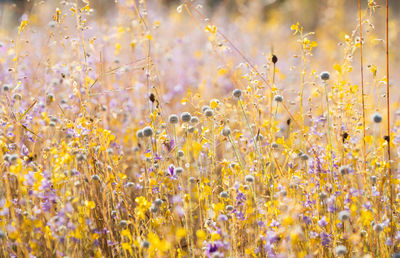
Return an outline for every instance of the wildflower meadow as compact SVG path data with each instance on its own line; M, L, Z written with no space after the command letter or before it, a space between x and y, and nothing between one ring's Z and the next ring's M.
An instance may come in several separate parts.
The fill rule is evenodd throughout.
M400 93L398 89L400 60L400 0L77 0L17 1L7 0L0 4L0 257L393 257L400 258Z

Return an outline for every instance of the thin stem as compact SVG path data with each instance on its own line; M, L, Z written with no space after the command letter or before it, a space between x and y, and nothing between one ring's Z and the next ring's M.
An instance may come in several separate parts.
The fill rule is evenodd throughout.
M239 99L239 102L243 113L246 121L247 126L251 134L251 136L253 140L256 151L258 154L260 158L260 162L262 162L262 157L257 145L257 142L252 131L246 114L242 103L241 99Z
M333 165L332 146L331 132L330 127L331 127L330 120L330 116L329 99L328 94L327 83L328 82L324 81L325 93L326 97L327 109L327 127L329 146L328 145L329 150L331 171L332 179L332 185L333 183Z
M386 90L387 104L387 137L388 149L387 147L388 153L388 177L389 181L390 201L390 216L389 214L390 221L391 233L390 231L392 242L394 239L393 237L394 235L393 211L393 201L392 184L391 159L390 135L390 101L389 78L389 0L386 0L386 68L387 76L386 74L387 80Z
M240 158L239 153L235 144L231 136L230 135L227 137L233 147L234 151L234 153L242 170L244 170L244 168Z
M365 122L365 106L364 91L364 87L363 68L363 43L362 24L361 4L361 0L359 0L359 20L360 40L360 67L361 81L362 101L362 106L363 126L363 157L364 173L366 169L366 152L365 139L366 135Z

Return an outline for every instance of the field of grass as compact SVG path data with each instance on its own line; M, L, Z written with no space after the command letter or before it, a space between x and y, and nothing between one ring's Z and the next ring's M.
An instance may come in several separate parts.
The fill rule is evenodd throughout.
M31 8L14 25L0 26L0 257L396 257L400 257L400 181L398 170L400 147L400 95L398 89L400 58L399 11L396 5L385 0L347 0L225 1L211 6L200 1L182 0L166 4L159 0L120 0L108 5L93 0L31 1ZM100 14L98 6L108 9Z

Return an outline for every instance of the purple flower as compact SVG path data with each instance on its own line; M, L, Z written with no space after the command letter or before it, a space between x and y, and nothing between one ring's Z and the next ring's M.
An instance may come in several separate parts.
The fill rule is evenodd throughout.
M326 247L330 244L331 240L330 237L327 233L323 232L321 232L320 235L321 242L322 246Z
M326 218L324 215L317 223L320 227L324 227L327 226L328 222L327 224Z

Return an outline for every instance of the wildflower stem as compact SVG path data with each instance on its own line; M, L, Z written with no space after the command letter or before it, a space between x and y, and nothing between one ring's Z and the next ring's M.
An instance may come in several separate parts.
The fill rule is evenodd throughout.
M327 83L326 81L322 82L324 83L326 99L327 107L327 128L329 145L328 147L329 151L330 163L332 180L332 184L334 184L333 179L333 164L332 147L331 130L330 131L331 126L330 121L330 116L329 99L328 92Z
M228 138L234 150L234 153L242 170L244 170L244 168L239 155L237 148L231 136L229 134Z
M262 162L262 157L257 145L257 142L251 129L246 113L244 109L244 107L242 103L241 99L239 99L239 102L244 116L246 121L247 126L250 132L251 136L253 140L256 151L258 154L260 158L260 162Z
M363 68L363 43L362 24L361 5L361 0L359 0L359 20L360 40L360 65L361 83L362 103L362 107L363 127L363 162L364 172L366 169L366 152L365 139L366 135L365 124L365 106L364 91L364 87Z
M389 214L390 223L390 232L391 238L393 241L394 234L393 211L393 196L392 181L391 162L391 158L390 135L390 96L389 81L390 83L389 76L389 0L386 0L386 74L387 81L386 84L387 110L387 141L388 149L387 147L388 155L388 172L390 203L390 211L389 209L390 215Z

